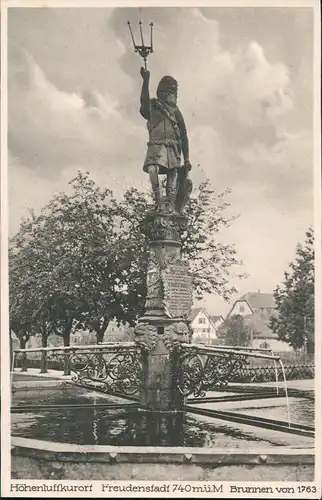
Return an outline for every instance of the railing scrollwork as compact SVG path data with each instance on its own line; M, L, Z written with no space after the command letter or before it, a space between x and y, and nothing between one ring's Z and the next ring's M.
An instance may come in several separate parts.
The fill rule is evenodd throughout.
M86 387L91 387L108 393L132 396L140 392L143 382L143 358L142 349L132 341L127 343L116 343L71 347L59 347L17 350L15 352L16 359L20 357L26 357L28 353L38 353L44 358L46 366L50 363L55 365L55 369L64 370L64 374L70 374L73 383Z
M96 352L98 353L78 353L72 354L69 360L70 369L72 373L72 381L85 386L93 385L93 387L102 389L106 392L115 393L123 393L129 395L133 395L138 392L142 385L143 375L143 367L140 353L136 351L130 352L121 352L114 354Z
M213 390L226 386L234 376L235 372L245 367L249 361L245 356L239 354L217 353L204 354L195 348L181 354L179 363L180 365L179 369L178 386L181 393L186 396L193 395L196 397L204 397L207 391Z
M192 395L196 397L204 397L207 391L214 391L227 386L229 382L234 381L239 374L247 369L251 357L257 357L265 359L277 360L280 358L271 354L255 353L244 351L237 349L217 347L209 347L193 344L182 344L178 351L179 359L177 375L177 385L181 393L185 396Z

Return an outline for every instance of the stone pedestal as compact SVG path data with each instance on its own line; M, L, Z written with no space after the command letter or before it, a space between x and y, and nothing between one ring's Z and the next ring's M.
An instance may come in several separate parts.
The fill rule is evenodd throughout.
M147 274L147 295L144 316L140 318L139 322L135 330L136 340L144 348L145 356L144 380L141 396L142 406L153 411L166 411L183 409L184 399L177 387L178 367L176 349L180 343L190 341L188 319L192 304L192 293L187 264L182 261L180 252L181 248L180 236L186 227L186 218L182 215L171 213L164 210L148 214L146 219L145 230L150 242L150 247Z
M184 396L176 389L176 371L175 354L170 351L165 345L162 338L162 334L160 334L155 347L146 355L145 365L144 388L141 395L141 403L143 407L156 411L161 411L175 409L181 409L184 403Z

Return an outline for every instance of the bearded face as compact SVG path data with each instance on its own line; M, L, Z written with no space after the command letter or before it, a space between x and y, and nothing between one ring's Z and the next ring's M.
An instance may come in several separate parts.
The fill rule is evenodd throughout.
M157 98L164 102L170 107L176 107L177 103L177 95L178 85L176 80L170 76L164 76L160 81L157 90Z
M169 90L165 95L165 101L169 106L174 107L177 105L177 95L176 91Z

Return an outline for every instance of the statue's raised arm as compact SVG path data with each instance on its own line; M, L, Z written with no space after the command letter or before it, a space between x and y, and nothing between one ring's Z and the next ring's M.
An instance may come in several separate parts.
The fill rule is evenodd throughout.
M141 68L140 72L143 79L142 90L141 89L140 111L141 115L147 120L151 120L150 97L149 92L149 88L150 72L146 69L142 67Z

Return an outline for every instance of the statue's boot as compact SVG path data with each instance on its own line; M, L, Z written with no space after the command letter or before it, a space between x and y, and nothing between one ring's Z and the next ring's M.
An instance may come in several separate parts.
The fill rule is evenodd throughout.
M175 207L176 202L177 192L177 187L175 186L167 186L166 190L168 205L169 212L173 213L174 212L176 211L176 205Z
M184 184L184 196L182 210L183 210L188 203L192 192L193 186L191 179L187 178L186 177Z
M158 211L160 208L160 193L159 184L156 185L152 187L154 203L154 207L155 211Z
M178 193L176 200L176 210L180 215L184 210L184 209L189 201L190 196L193 188L192 181L184 175L180 179Z

